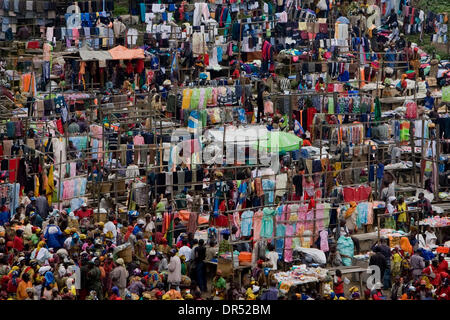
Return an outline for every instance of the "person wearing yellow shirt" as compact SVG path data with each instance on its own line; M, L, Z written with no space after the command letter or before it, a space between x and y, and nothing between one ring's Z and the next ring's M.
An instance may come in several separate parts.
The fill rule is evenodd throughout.
M402 230L406 232L407 224L407 207L403 197L399 197L397 207L398 216L397 223L397 228L398 230Z

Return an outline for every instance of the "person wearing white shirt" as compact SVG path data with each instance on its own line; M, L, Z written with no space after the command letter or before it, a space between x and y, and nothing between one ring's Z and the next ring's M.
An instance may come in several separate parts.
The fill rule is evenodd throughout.
M186 240L188 239L183 239L182 242L183 246L179 249L179 256L180 256L184 255L186 259L185 261L187 262L191 260L191 253L192 249L187 246L188 241Z
M434 231L430 225L427 225L425 233L425 240L426 246L432 249L433 249L438 246L436 245L437 239L436 235Z
M270 261L272 265L272 269L270 270L277 270L277 263L279 256L277 252L275 251L275 247L271 244L268 245L269 252L266 256L266 258Z

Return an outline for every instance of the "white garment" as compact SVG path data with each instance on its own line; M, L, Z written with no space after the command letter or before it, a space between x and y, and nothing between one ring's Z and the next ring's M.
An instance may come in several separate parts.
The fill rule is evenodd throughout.
M104 226L103 233L105 234L110 231L113 235L113 243L117 242L116 241L117 232L117 228L116 227L112 221L108 221Z
M269 259L272 264L272 269L270 270L277 270L277 263L279 256L277 252L275 251L271 251L266 255L267 259Z
M126 178L131 178L138 177L139 175L139 169L137 165L129 165L126 170Z
M138 30L133 28L130 28L127 33L127 44L130 46L135 46L138 38Z
M179 256L180 256L184 255L186 259L186 262L191 260L191 256L192 252L190 251L192 251L188 246L184 246L179 249Z

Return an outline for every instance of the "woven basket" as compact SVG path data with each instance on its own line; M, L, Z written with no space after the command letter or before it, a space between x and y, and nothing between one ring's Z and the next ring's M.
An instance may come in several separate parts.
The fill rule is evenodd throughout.
M125 249L117 253L117 255L118 257L123 259L125 263L131 263L132 261L132 247L130 246Z

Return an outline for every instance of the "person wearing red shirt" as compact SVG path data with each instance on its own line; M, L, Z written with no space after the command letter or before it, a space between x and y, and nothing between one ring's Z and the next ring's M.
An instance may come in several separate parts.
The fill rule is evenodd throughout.
M303 142L302 146L304 147L308 146L312 146L311 142L310 141L307 137L306 134L302 134L302 138Z
M18 251L20 252L24 250L24 241L22 236L23 232L23 230L17 230L16 232L16 236L14 237L13 244L13 248Z
M83 203L81 209L76 210L75 212L75 216L78 216L80 220L84 218L88 218L92 216L93 214L93 210L88 208L86 203Z
M439 264L437 270L439 272L448 272L448 263L445 259L445 258L444 254L440 254L438 258L439 260Z
M334 294L335 292L337 298L344 297L345 297L344 292L344 282L342 279L342 274L340 270L336 270L336 278L337 278L333 285L334 290Z
M122 298L120 296L118 287L114 286L111 290L112 293L109 300L122 300Z
M431 284L435 287L437 287L441 282L440 272L438 270L438 262L435 260L433 260L431 264L427 266L423 269L422 273L428 276L429 279Z

